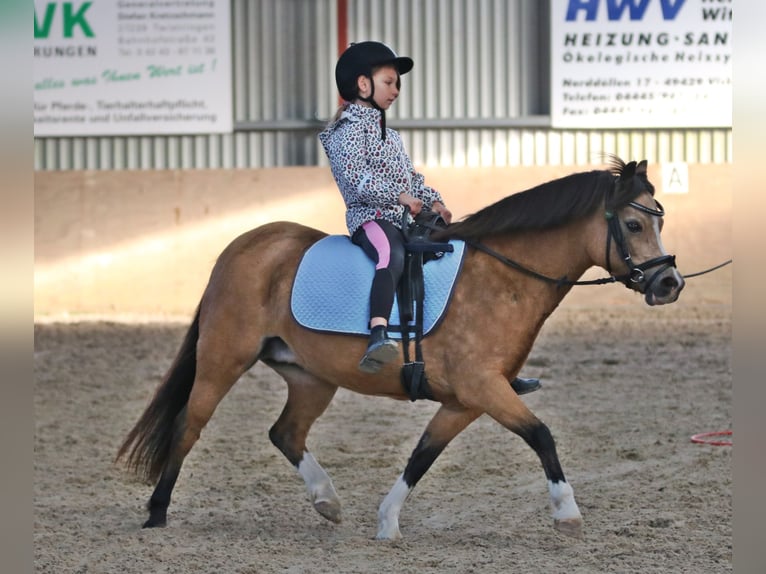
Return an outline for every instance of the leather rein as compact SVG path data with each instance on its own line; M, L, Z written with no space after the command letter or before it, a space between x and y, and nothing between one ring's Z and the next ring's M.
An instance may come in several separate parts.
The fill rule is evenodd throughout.
M565 286L600 285L620 282L630 289L629 283L639 284L639 291L643 294L659 275L669 267L676 267L675 255L665 255L637 264L632 259L618 218L614 212L605 209L608 230L606 242L606 252L607 270L611 276L592 280L572 281L565 276L558 278L553 278L534 271L492 249L479 241L468 239L462 239L466 244L493 257L507 266L536 279L552 284L559 288ZM622 275L614 275L611 270L610 250L611 240L615 242L621 257L628 267L629 271ZM647 207L634 201L630 201L627 205L656 217L663 217L666 211L656 199L657 209ZM446 225L438 225L435 220L440 218L435 214L430 214L430 218L419 221L422 226L431 230L442 230ZM702 275L730 264L734 261L731 259L703 271L685 275L685 279ZM645 281L645 272L652 267L659 267L642 286L640 284ZM402 229L407 229L406 219L409 209L405 206L402 224Z
M674 255L665 255L637 264L632 259L621 227L619 218L612 212L606 209L605 216L608 227L606 250L607 271L611 273L609 277L582 281L572 281L565 276L558 278L553 278L534 271L499 253L480 242L466 239L467 244L493 257L506 265L534 278L554 285L558 288L565 286L588 285L600 285L620 282L630 289L630 283L637 284L640 292L644 293L660 274L668 268L676 266ZM621 257L628 267L629 271L621 275L614 275L611 270L610 251L613 240ZM661 205L657 202L658 209L653 209L632 201L627 205L656 217L664 216L665 212ZM645 272L652 267L660 267L650 277L647 282Z

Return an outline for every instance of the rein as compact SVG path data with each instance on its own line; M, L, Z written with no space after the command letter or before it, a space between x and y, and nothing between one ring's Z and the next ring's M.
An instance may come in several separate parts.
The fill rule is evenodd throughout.
M527 275L548 283L556 285L556 287L586 285L601 285L614 283L621 280L627 276L613 276L591 280L581 281L574 281L568 280L565 276L558 279L552 278L539 273L527 268L515 261L495 251L483 244L477 241L466 239L463 241L468 245L493 257L506 265L519 271ZM706 270L682 276L686 279L706 274L732 263L734 259L730 259L726 261ZM656 258L641 265L649 267L651 263L664 258ZM674 262L674 256L665 256L672 257Z
M556 286L558 288L565 286L602 285L620 282L627 285L627 281L638 283L644 279L646 270L654 266L663 265L652 275L647 283L647 288L663 270L671 266L676 267L675 256L667 255L655 258L639 264L634 264L628 251L622 230L619 225L619 219L611 212L607 210L605 214L608 224L608 229L606 249L607 270L611 276L592 280L573 281L564 276L558 279L547 276L530 269L490 248L479 241L464 239L466 244L493 257L508 266L531 277ZM611 266L609 257L611 242L613 237L620 253L630 270L627 274L617 276L611 274ZM659 209L649 208L636 202L631 202L627 205L661 218L665 213L661 205L657 202ZM711 272L729 264L734 261L730 259L709 269L684 276L684 280Z
M686 279L706 274L713 271L732 263L734 259L730 259L706 270L687 275L684 275L685 280Z
M633 283L641 283L645 278L645 271L653 267L660 266L658 270L654 272L646 283L645 291L666 268L676 266L676 255L664 255L638 264L634 263L626 244L619 218L611 211L606 209L604 215L607 221L608 232L606 238L606 263L609 276L585 281L573 281L564 276L557 279L537 272L477 241L472 239L462 239L466 244L493 257L505 265L529 276L559 288L567 286L584 285L606 285L613 283L621 282L627 287L629 281ZM613 238L619 252L628 267L629 271L623 275L613 275L609 255L611 244ZM659 201L655 200L659 209L653 209L632 200L628 205L655 217L661 217L665 216L665 211ZM711 268L684 276L684 280L705 274L730 264L734 260L730 259ZM445 228L426 219L419 222L422 227L427 228L433 231ZM405 212L402 221L402 229L406 229L406 217L409 209L405 207Z
M635 283L642 283L645 278L645 271L656 266L661 266L649 279L644 288L644 292L667 267L676 267L675 256L671 255L660 256L639 264L634 263L628 249L618 218L613 212L606 210L605 215L608 226L606 245L606 251L607 271L611 274L609 277L583 281L573 281L564 276L558 279L546 276L530 269L477 241L465 239L467 244L493 257L506 265L534 278L554 285L558 288L565 286L594 285L600 285L621 282L628 287L628 281ZM629 268L629 272L622 275L615 275L611 273L610 251L612 238L615 243L621 256ZM657 201L658 209L653 209L635 202L631 202L627 205L656 217L662 217L665 213L661 205Z
M580 285L599 285L613 283L619 280L616 276L612 276L593 280L581 281L574 281L570 280L565 276L557 279L544 275L525 267L519 263L503 255L480 242L469 239L464 239L466 244L493 257L506 265L532 277L547 283L553 284L557 287Z

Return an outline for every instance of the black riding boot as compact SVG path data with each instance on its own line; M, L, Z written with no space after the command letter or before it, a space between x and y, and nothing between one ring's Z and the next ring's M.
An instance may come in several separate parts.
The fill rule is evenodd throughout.
M371 373L377 373L383 365L395 359L398 354L398 345L395 340L388 338L386 327L382 325L378 325L371 329L369 343L365 354L359 364L359 369L364 372Z
M516 393L520 395L532 392L537 390L542 387L539 379L533 378L525 378L517 377L511 382L511 386Z

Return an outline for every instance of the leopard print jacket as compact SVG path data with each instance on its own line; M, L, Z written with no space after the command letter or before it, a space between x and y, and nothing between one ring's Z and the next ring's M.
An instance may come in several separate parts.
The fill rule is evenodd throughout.
M398 201L399 193L407 193L423 201L423 209L430 209L435 201L444 202L438 191L424 184L424 176L415 171L412 163L404 148L400 135L392 129L387 129L385 141L381 139L380 111L374 108L349 103L337 121L329 125L318 135L330 161L332 173L346 205L346 223L351 236L362 224L375 219L385 219L400 229L404 208Z

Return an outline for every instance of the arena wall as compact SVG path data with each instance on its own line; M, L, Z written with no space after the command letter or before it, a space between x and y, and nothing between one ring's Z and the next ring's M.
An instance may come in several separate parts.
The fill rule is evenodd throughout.
M346 233L342 201L327 167L289 167L281 168L205 170L35 172L35 319L89 316L190 316L196 307L216 257L231 240L246 230L271 221L289 220L316 227L330 233ZM668 252L676 254L680 271L687 274L702 270L732 257L731 211L732 207L732 164L689 164L689 193L666 193L661 184L660 165L650 166L650 177L657 187L657 196L667 210L663 240ZM587 167L557 166L450 168L422 168L428 182L442 192L457 219L509 194ZM686 290L712 304L731 304L732 266L690 280ZM569 305L635 302L634 294L618 285L574 289L564 302ZM602 276L602 270L592 269L586 276Z

